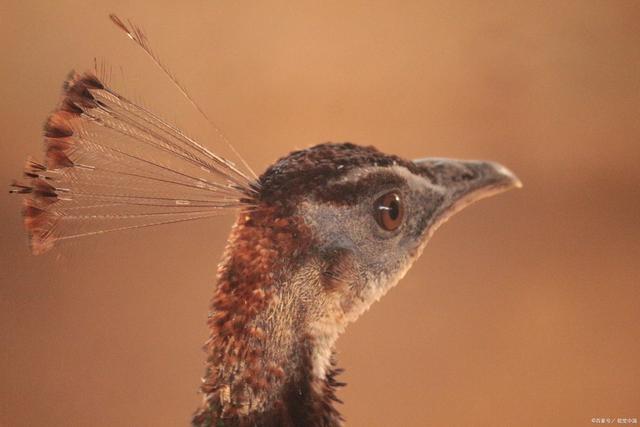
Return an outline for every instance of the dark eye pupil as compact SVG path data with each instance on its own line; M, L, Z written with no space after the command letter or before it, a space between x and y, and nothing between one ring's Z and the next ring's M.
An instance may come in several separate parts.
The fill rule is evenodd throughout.
M397 220L399 215L399 208L398 204L396 200L392 200L390 204L388 209L388 213L391 219L393 220Z
M398 193L394 191L385 194L376 200L374 207L374 216L379 226L388 231L392 231L396 229L401 225L403 217L403 207L402 202Z

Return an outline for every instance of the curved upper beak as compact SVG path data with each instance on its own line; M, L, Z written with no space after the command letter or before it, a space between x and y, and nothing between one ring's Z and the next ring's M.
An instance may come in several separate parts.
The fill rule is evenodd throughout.
M522 182L514 173L504 166L498 163L489 161L465 160L442 158L426 158L413 161L419 168L421 174L430 181L432 185L439 187L443 193L444 199L440 207L438 215L441 222L475 201L501 193L514 188L522 188Z

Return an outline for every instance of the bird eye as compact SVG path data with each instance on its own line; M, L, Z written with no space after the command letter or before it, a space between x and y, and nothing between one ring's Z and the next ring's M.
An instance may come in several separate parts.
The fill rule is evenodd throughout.
M376 200L374 204L374 216L378 224L384 229L388 231L396 230L402 223L404 212L402 201L398 193L394 191L385 194Z

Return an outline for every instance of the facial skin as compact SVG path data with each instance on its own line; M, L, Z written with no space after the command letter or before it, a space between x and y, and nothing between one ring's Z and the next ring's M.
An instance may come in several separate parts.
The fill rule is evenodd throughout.
M328 185L329 191L339 192L356 189L354 197L324 201L315 199L301 204L298 213L312 230L320 256L327 254L340 260L340 281L348 285L325 291L333 295L334 305L328 304L309 323L313 335L323 337L314 367L317 376L323 375L333 343L348 323L356 319L400 280L419 256L435 229L457 211L477 200L521 185L515 176L501 165L485 162L467 162L444 159L425 159L414 162L419 168L419 173L414 173L402 166L360 168ZM401 217L396 228L389 230L378 220L376 203L386 194L392 194L401 206ZM326 259L324 263L331 265L336 259Z

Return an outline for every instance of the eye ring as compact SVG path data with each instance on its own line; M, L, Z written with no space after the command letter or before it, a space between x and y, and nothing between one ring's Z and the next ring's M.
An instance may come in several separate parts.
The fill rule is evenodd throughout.
M378 198L374 203L374 217L379 226L385 230L389 231L393 231L399 228L402 223L404 216L404 207L399 193L395 191L391 191Z

